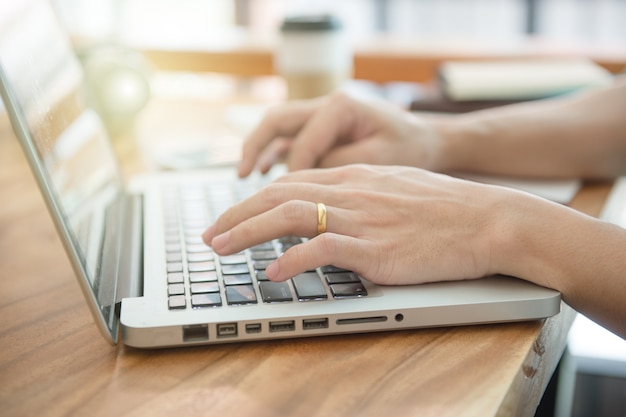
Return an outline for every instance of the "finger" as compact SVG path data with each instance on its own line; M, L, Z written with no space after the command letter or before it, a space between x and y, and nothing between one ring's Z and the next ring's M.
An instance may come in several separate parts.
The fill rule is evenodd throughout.
M294 171L288 173L276 179L274 183L295 183L325 185L334 185L345 189L350 188L360 188L372 189L371 183L367 179L373 179L376 175L376 171L380 172L385 169L389 170L388 167L373 167L362 164L353 164L350 165L320 169L319 168ZM330 204L331 201L321 200Z
M273 281L284 281L304 272L320 266L331 265L353 271L360 275L365 272L363 265L369 266L363 259L370 259L367 242L353 237L332 233L324 233L301 244L293 246L266 268L266 275Z
M227 209L217 220L213 225L204 232L203 237L204 241L208 243L217 235L222 233L249 219L275 208L291 200L299 200L313 202L325 202L336 201L335 197L331 198L332 191L326 188L316 184L285 184L273 183L263 188L255 194L241 202Z
M346 104L349 99L344 97L344 95L333 95L326 104L313 114L308 122L294 139L291 149L288 161L288 167L290 171L311 168L317 166L317 161L343 137L347 132L352 123L352 117L350 110L351 106Z
M272 141L260 154L257 159L257 165L260 172L266 174L270 170L272 166L285 157L288 152L292 142L292 140L287 138L277 138Z
M238 169L238 173L240 177L245 177L251 173L255 166L260 153L265 149L267 145L277 137L294 137L306 122L314 111L320 104L319 100L309 100L307 101L296 101L283 105L274 107L269 110L263 119L257 126L248 136L243 145L241 159Z
M284 236L292 235L306 237L313 237L317 235L318 225L318 208L316 204L308 201L299 201L293 200L239 223L231 229L211 239L211 245L218 254L230 254L239 252L249 247ZM350 215L350 211L333 207L326 207L326 230L341 234L354 234L353 223L346 220Z

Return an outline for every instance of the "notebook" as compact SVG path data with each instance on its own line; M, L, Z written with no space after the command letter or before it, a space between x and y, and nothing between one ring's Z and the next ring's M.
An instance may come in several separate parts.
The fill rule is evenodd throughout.
M251 248L237 255L219 258L200 240L200 232L231 203L253 192L272 178L258 177L237 181L234 166L181 173L169 172L146 175L124 182L99 115L87 106L83 95L81 67L49 4L42 1L15 2L0 14L4 20L0 26L0 92L17 137L28 160L98 328L109 342L144 348L166 347L430 327L531 320L548 317L560 312L560 293L510 277L494 276L477 280L408 286L376 286L353 273L325 265L280 284L264 280L263 270L268 261L302 240L290 236Z

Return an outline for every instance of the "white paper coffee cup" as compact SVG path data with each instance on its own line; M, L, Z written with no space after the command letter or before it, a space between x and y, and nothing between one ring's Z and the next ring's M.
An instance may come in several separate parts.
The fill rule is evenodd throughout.
M287 84L288 94L288 99L304 99L317 97L327 94L336 89L344 82L352 77L353 65L352 51L341 24L336 18L327 15L286 18L281 27L279 44L275 53L274 62L277 72L283 76Z

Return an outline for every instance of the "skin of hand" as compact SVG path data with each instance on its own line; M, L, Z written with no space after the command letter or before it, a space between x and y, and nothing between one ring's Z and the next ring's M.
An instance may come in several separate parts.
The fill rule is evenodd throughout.
M433 116L416 115L382 102L361 102L339 92L315 100L292 102L274 107L245 141L238 174L245 178L256 166L264 173L281 158L286 158L289 170L337 166L355 163L414 166L438 172L451 173L467 172L522 177L547 178L612 178L626 173L626 76L621 76L611 86L557 99L543 100L485 110L461 115Z
M232 254L256 244L286 235L310 237L308 241L289 249L266 269L266 274L271 280L282 281L315 267L330 264L353 270L366 279L378 284L389 285L415 284L434 281L470 279L497 273L514 276L560 291L567 303L622 336L626 335L626 282L623 278L623 249L626 245L626 231L563 206L528 194L500 187L475 183L411 167L351 165L338 168L295 171L264 188L256 194L226 211L203 235L203 239L220 255ZM315 202L325 202L327 209L327 232L317 236L317 211ZM589 277L602 277L603 285L595 285Z
M265 174L280 158L287 157L287 164L290 171L319 167L330 167L358 163L382 165L403 165L430 168L437 159L440 146L436 132L433 126L403 110L384 102L366 102L357 100L342 92L337 92L314 100L290 102L271 108L255 130L251 132L244 144L239 169L239 177L245 177L256 167Z

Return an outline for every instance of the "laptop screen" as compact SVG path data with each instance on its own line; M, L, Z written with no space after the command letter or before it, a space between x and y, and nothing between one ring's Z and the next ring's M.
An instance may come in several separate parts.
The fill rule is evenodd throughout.
M96 301L109 330L113 330L113 312L114 287L100 279L100 261L107 207L123 192L121 177L105 130L98 115L88 107L84 94L82 68L50 5L42 1L4 2L0 9L0 21L0 76L2 96L16 134L32 167L57 227L71 256L75 270L84 281L81 285L92 301Z

